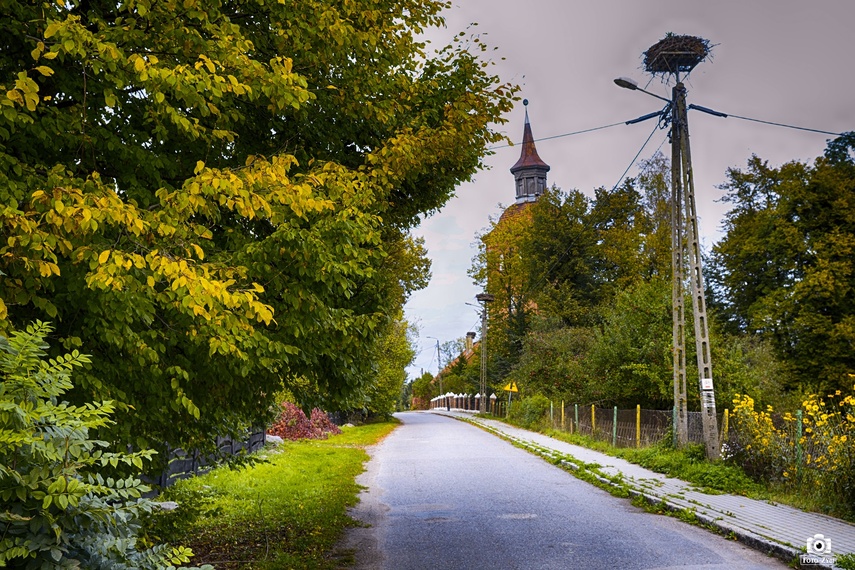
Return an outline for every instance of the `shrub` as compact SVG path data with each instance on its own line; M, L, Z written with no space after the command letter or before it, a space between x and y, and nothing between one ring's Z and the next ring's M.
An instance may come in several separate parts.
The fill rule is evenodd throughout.
M45 338L52 329L46 324L37 322L23 331L13 331L8 339L0 336L0 516L0 566L10 565L23 568L154 569L170 568L188 561L192 553L189 549L164 545L141 549L137 540L141 515L153 509L153 503L140 496L149 489L133 476L122 478L104 477L99 469L124 467L139 470L154 452L110 453L106 442L90 438L89 431L114 424L109 417L115 408L113 402L91 403L75 407L59 398L72 387L70 376L73 368L89 362L88 357L77 352L45 361Z
M798 419L789 413L783 414L776 423L771 405L764 411L754 411L754 401L748 396L740 396L734 400L734 429L727 444L726 458L740 465L754 478L782 483L787 488L796 489L815 496L822 496L831 504L842 505L850 510L855 502L855 448L851 445L855 438L855 396L849 395L841 398L841 392L827 395L827 401L811 394L803 403L802 434L798 434Z
M724 457L743 468L747 474L758 480L771 481L781 481L794 470L797 460L797 449L795 445L795 426L790 415L785 416L784 425L776 426L772 416L773 408L768 405L765 411L756 411L754 399L747 395L735 397L733 402L734 408L732 417L733 429L724 451Z
M340 434L341 430L331 421L326 413L316 408L311 411L311 419L307 417L301 409L291 402L285 402L281 403L282 410L277 419L268 430L268 434L275 435L288 440L315 439L326 439L329 434Z
M549 399L542 395L537 394L520 400L520 401L511 404L509 415L510 419L525 428L530 428L537 427L545 418L550 408L550 403Z

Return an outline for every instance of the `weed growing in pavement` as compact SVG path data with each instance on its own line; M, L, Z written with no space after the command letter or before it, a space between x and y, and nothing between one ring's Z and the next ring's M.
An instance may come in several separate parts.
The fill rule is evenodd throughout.
M836 556L835 566L840 569L845 570L855 570L855 553L849 553Z

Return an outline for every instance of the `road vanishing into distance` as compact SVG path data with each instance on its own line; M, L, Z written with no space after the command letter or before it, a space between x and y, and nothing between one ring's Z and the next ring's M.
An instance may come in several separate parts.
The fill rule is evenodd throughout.
M357 570L491 569L654 569L677 568L736 569L787 568L781 562L715 534L672 517L648 513L632 505L628 499L618 498L527 452L468 423L429 412L411 412L395 415L404 423L373 449L366 470L358 481L367 488L352 515L370 526L351 530L342 547L356 550Z

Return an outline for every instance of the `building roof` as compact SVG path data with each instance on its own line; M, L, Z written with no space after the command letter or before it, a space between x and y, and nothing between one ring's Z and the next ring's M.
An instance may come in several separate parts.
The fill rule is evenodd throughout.
M511 173L515 173L521 170L531 168L538 168L548 172L551 168L540 158L537 152L531 128L527 111L527 100L525 100L526 108L525 120L523 137L521 153L520 157L510 170Z

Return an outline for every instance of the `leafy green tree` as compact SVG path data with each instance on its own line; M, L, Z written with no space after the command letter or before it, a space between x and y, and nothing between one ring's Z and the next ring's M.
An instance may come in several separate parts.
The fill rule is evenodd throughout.
M396 319L390 322L381 333L380 341L375 344L376 352L373 359L377 364L376 380L367 387L364 403L364 408L369 415L386 416L394 412L406 380L406 367L410 365L414 359L416 354L412 340L416 330L404 320L403 315L399 315Z
M59 399L73 386L70 379L72 369L90 363L89 358L77 352L47 360L45 339L52 329L45 323L36 323L21 331L12 331L8 339L0 335L0 512L0 565L22 568L155 569L170 568L188 561L192 553L188 548L162 545L147 549L137 542L141 516L152 511L153 503L140 497L149 490L136 476L112 478L101 475L104 471L121 465L139 471L154 452L112 453L104 450L108 443L90 438L90 431L112 425L111 415L116 408L111 401L75 406Z
M642 278L651 279L655 277L668 278L671 274L671 245L670 162L658 151L654 156L641 162L639 166L639 175L635 182L640 193L644 216L641 222L642 240L642 264L640 273Z
M439 389L438 384L433 384L434 376L428 372L426 372L412 381L411 386L412 399L411 404L411 408L418 409L423 406L427 407L431 399L439 394Z
M600 302L607 302L628 287L643 278L645 268L642 259L643 234L646 224L645 212L642 207L640 194L636 189L633 181L629 180L618 188L608 191L602 188L595 190L595 197L589 219L597 238L597 243L592 253L592 268Z
M508 380L516 383L523 396L535 394L541 394L553 400L564 400L575 403L590 403L600 396L596 387L599 381L590 374L588 360L594 341L594 329L586 327L563 327L543 330L538 327L526 336L522 355L519 364L508 376Z
M539 312L553 316L569 327L591 322L591 308L598 304L598 295L593 272L593 252L597 238L589 219L591 205L590 199L577 189L566 193L555 187L543 193L532 207L532 222L528 237L523 243L527 265Z
M753 156L745 171L730 170L725 188L732 207L725 220L726 235L713 249L715 288L719 289L716 300L731 328L770 339L785 364L792 369L794 382L786 387L824 392L848 387L852 382L848 376L855 368L855 268L851 262L855 246L855 160L851 151L855 146L855 132L831 141L825 154L810 165L794 162L775 168Z
M466 350L466 342L463 337L443 344L443 352L448 356L442 371L442 377L443 391L448 392L469 394L473 395L480 392L480 342L470 350Z
M273 394L307 385L307 404L338 409L373 381L375 344L410 290L424 285L423 248L405 236L420 216L437 210L478 168L489 144L501 137L491 128L510 107L515 90L490 75L482 43L455 43L431 54L417 38L428 26L441 25L444 2L432 0L262 0L249 2L70 0L52 3L0 2L0 229L0 330L38 319L52 318L60 344L70 350L85 341L95 358L81 373L75 396L79 402L95 397L122 401L114 436L143 447L165 442L198 448L217 434L263 420Z
M518 360L522 346L522 341L528 329L533 306L531 274L528 267L525 244L532 226L532 203L510 205L498 221L492 221L489 230L480 236L478 253L469 272L475 282L495 299L488 305L488 355L495 373L501 378L505 376Z
M670 406L673 401L671 359L671 290L670 281L658 279L647 282L640 282L617 295L612 306L606 310L602 327L596 334L587 362L590 376L597 387L593 389L594 399L620 406L633 406L638 404L655 409Z

